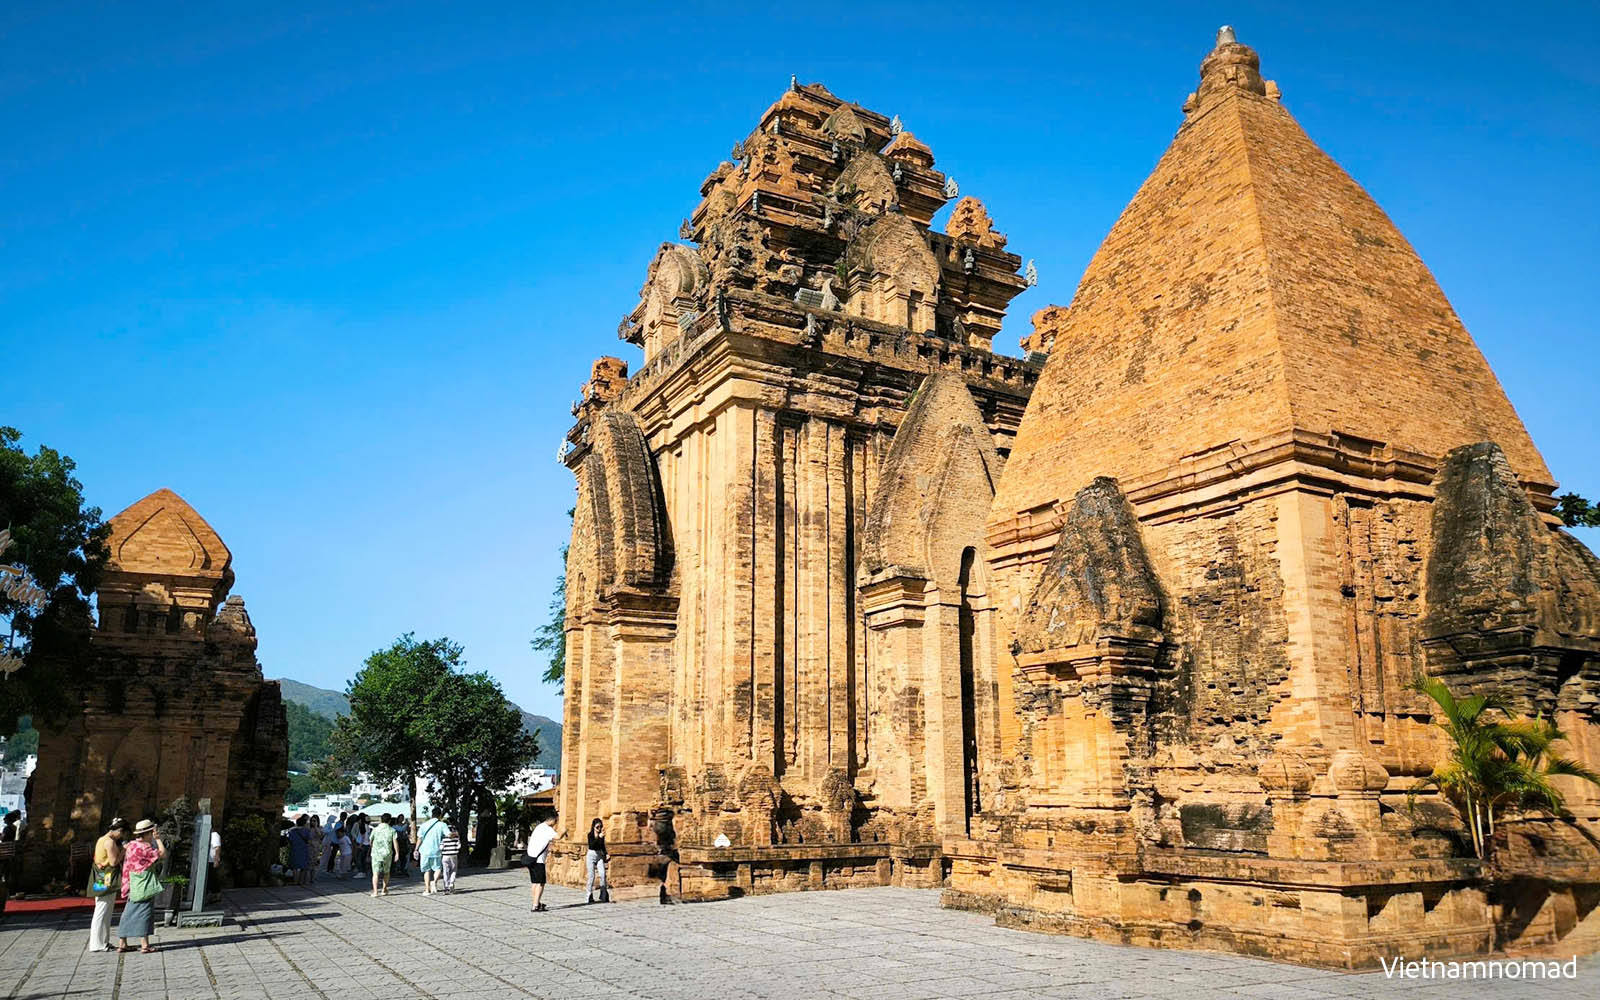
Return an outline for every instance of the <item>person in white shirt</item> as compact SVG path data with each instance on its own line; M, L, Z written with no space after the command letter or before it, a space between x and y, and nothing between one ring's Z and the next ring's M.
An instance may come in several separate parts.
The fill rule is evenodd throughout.
M545 912L547 908L541 901L547 878L546 867L551 846L555 840L564 835L564 831L557 829L558 815L553 811L543 822L538 825L530 836L525 861L529 871L531 896L534 912Z
M213 827L210 836L208 856L207 891L208 895L220 895L221 888L219 879L222 839L219 832Z

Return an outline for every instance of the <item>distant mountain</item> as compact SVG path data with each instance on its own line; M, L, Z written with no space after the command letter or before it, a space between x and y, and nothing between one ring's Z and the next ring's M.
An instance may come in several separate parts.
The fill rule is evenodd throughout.
M288 679L279 679L282 695L285 700L299 704L313 712L331 719L349 712L349 704L347 696L340 692L316 687Z
M278 679L284 700L304 706L312 712L332 719L349 711L348 698L342 693L305 684L289 679ZM524 711L518 707L525 729L538 735L539 753L534 766L549 769L559 769L562 745L562 727L559 722Z
M539 753L535 763L537 767L559 771L561 758L562 740L562 726L559 722L540 716L529 713L520 709L524 728L537 734Z

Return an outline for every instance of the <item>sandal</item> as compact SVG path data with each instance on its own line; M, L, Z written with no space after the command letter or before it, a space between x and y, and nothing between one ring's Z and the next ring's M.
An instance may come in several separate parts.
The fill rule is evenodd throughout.
M130 950L126 944L119 944L114 951L119 954L128 952Z
M140 953L154 953L158 950L152 946L146 945L139 949Z

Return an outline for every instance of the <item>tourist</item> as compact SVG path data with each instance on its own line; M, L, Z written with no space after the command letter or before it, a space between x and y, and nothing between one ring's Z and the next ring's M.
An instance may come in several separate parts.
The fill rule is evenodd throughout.
M533 912L544 912L548 908L541 902L547 878L547 863L551 844L565 833L557 828L558 814L553 811L530 834L525 860L529 873Z
M357 869L362 876L371 876L371 831L369 825L369 819L365 813L358 813L356 817L354 838L355 858Z
M308 826L308 817L303 813L296 818L294 827L289 831L288 840L290 867L294 873L294 884L299 885L309 885L310 851L310 836Z
M123 852L121 841L130 832L127 822L120 817L112 820L105 834L97 841L94 849L90 891L95 898L88 950L92 952L106 952L110 950L110 926L118 889L117 871L122 862Z
M325 838L325 832L322 828L318 814L311 814L309 823L310 843L310 882L315 882L316 875L320 867Z
M443 809L434 807L430 822L419 831L417 853L424 882L424 895L433 895L438 887L438 880L442 870L440 844L448 828L443 820Z
M396 868L397 873L403 877L408 877L408 862L412 855L411 836L411 831L406 818L403 814L396 817L395 826L397 837L399 856Z
M336 864L336 877L349 878L352 870L353 850L353 842L351 825L347 823L342 823L335 828L335 846L332 854Z
M333 825L332 834L332 847L329 851L326 870L330 873L334 872L341 855L338 845L344 833L348 816L347 812L341 812L338 819Z
M0 842L9 843L15 842L19 839L20 823L23 814L17 810L12 810L5 814L3 822L3 830L0 830Z
M392 867L399 857L398 836L393 824L394 817L390 814L384 813L372 832L370 840L372 897L376 898L380 895L387 895Z
M609 895L606 874L606 867L608 856L606 845L604 823L600 818L595 818L592 823L587 839L586 867L587 871L587 894L586 903L595 903L594 891L597 873L601 888L601 902L609 902Z
M143 819L133 828L133 838L122 853L121 897L126 900L117 928L118 952L127 952L129 939L139 939L141 953L155 952L149 941L153 928L154 899L160 894L161 886L153 867L168 851L158 835L156 825L152 820Z
M439 850L442 867L442 879L444 891L453 894L453 888L456 880L461 842L455 825L451 823L447 825L446 833L440 841Z
M222 841L219 831L214 827L210 831L208 857L208 869L206 882L208 894L220 895L221 888L219 879Z

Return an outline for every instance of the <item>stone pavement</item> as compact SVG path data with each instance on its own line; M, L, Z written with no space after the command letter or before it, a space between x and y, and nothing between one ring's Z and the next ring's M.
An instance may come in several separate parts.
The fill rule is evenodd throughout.
M439 998L445 1000L536 997L575 1000L634 997L682 1000L853 998L888 1000L1072 998L1082 1000L1146 997L1186 1000L1244 997L1310 1000L1388 996L1530 998L1600 996L1600 962L1583 961L1576 981L1474 983L1387 979L1380 973L1349 975L1212 953L1148 950L998 928L980 915L941 909L935 891L884 888L762 896L720 903L663 907L648 901L584 907L580 891L551 886L548 914L530 914L525 874L517 871L465 874L454 896L426 898L407 880L387 899L372 900L352 882L320 882L311 889L243 890L227 894L232 920L222 928L160 931L158 955L85 953L88 914L8 916L0 926L0 989L7 1000L62 998L152 1000Z

